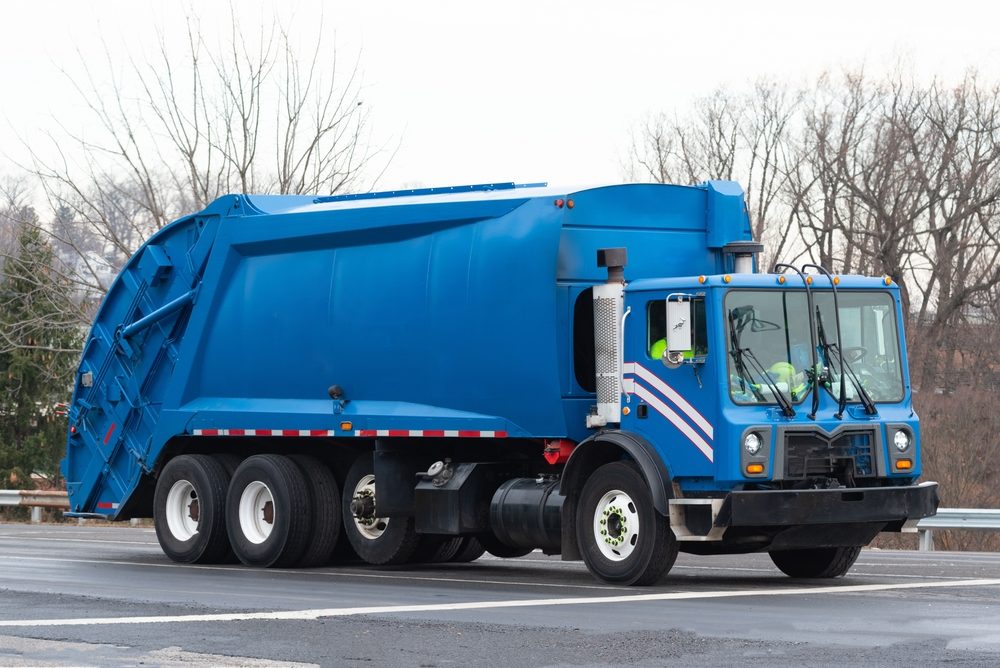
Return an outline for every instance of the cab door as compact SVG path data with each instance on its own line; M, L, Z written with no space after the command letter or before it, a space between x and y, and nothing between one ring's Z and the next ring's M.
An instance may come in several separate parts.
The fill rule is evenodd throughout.
M713 476L715 454L714 437L718 388L715 360L723 351L710 348L708 320L709 306L705 292L691 290L653 293L639 293L626 296L626 308L631 308L625 329L625 350L623 370L623 407L622 428L641 434L660 452L673 477Z

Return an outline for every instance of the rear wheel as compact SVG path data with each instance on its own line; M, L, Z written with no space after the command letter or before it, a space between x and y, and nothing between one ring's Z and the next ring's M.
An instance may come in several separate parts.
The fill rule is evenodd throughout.
M487 550L480 541L473 535L464 537L455 554L449 561L453 563L466 563L474 561L483 555Z
M357 555L366 562L378 565L399 564L407 562L416 553L420 537L415 533L413 517L386 518L377 516L376 491L372 455L364 454L357 459L346 476L343 493L343 530Z
M230 547L227 534L225 510L226 488L229 478L225 468L211 457L204 455L182 455L173 459L165 466L158 479L154 495L154 524L158 540L164 552L171 560L184 563L215 563L226 560Z
M246 565L268 567L287 567L297 563L308 547L312 518L309 484L301 470L287 457L270 454L253 456L243 461L237 469L230 484L227 499L227 524L231 544L238 558Z
M332 472L322 461L314 457L305 455L294 455L290 457L299 468L308 482L313 524L309 532L310 540L305 552L296 564L301 567L311 567L325 565L332 560L335 548L341 529L341 493Z
M582 490L578 505L576 519L579 549L588 568L595 577L608 583L631 585L650 585L656 582L669 571L677 556L678 546L667 519L659 514L653 506L652 495L644 478L634 465L624 462L614 462L600 467L589 477Z
M859 557L861 546L842 547L802 549L774 551L769 553L773 562L782 572L791 577L800 578L833 578L845 575Z

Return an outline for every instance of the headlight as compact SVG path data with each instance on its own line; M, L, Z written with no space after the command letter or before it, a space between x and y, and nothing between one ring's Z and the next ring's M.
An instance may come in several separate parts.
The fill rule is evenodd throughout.
M906 451L910 444L910 436L904 431L900 430L895 432L893 439L893 442L898 451L902 452Z
M749 432L744 438L743 444L746 451L749 455L754 456L760 451L762 443L759 435L753 432Z

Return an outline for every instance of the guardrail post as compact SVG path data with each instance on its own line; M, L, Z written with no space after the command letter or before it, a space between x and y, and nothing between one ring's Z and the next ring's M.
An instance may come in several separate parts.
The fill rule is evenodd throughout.
M36 524L41 523L42 519L42 508L38 506L34 506L31 508L30 521L32 524Z
M929 529L919 529L919 544L918 549L921 551L934 551L933 531Z

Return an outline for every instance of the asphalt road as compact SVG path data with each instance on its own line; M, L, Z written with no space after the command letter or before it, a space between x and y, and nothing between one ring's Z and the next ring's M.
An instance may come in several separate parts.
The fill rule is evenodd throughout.
M847 577L832 581L792 580L780 574L765 555L698 557L682 555L664 583L650 588L612 587L593 580L581 563L564 563L537 553L515 560L481 559L473 563L385 569L357 566L300 570L259 570L236 566L189 566L170 563L161 553L151 529L102 525L70 526L0 524L0 666L273 665L371 666L768 665L1000 665L1000 554L865 551Z

